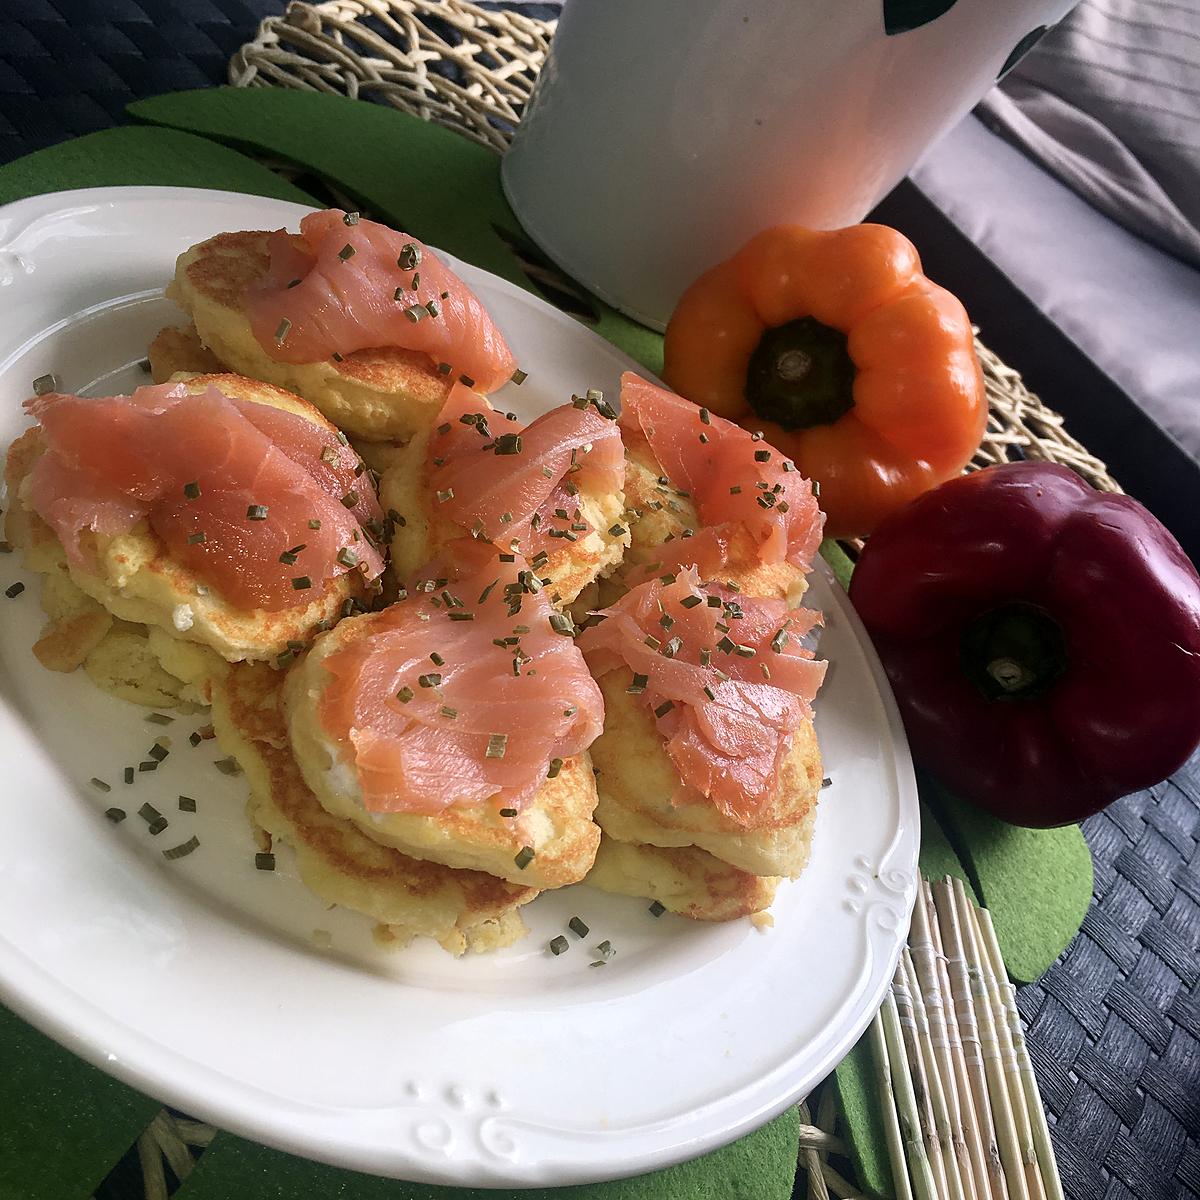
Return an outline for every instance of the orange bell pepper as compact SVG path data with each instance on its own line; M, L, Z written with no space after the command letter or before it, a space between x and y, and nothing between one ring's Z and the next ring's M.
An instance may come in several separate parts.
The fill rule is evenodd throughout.
M664 378L674 390L696 403L762 434L819 485L828 536L868 535L883 518L923 492L958 474L980 444L987 417L986 397L967 313L955 296L924 277L915 247L900 233L885 226L864 224L824 233L789 225L765 231L695 282L681 299L666 329Z

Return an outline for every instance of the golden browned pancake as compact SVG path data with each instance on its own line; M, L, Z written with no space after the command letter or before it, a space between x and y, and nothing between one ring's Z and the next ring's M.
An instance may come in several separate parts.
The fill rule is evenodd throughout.
M248 813L253 825L293 847L302 881L323 900L361 912L388 928L389 940L401 945L416 935L432 937L451 953L492 950L517 940L526 930L517 909L537 896L536 888L509 883L477 871L459 870L408 857L365 836L353 823L327 813L305 783L289 748L281 701L283 675L261 664L241 664L228 670L214 687L213 722L220 746L238 761L250 786Z
M797 729L771 796L747 826L733 821L708 803L671 803L681 784L649 709L627 691L633 675L623 667L597 679L605 698L605 730L590 749L598 773L599 802L594 817L606 834L620 841L670 847L697 846L725 862L755 875L796 877L807 863L822 774L821 757L812 723L806 719Z
M623 430L627 449L625 501L632 542L617 577L629 576L632 568L653 564L661 558L664 546L672 550L688 530L697 531L703 527L692 498L666 482L660 466L643 438ZM758 561L755 545L748 532L739 529L731 538L731 561L720 577L721 581L732 580L746 595L787 601L793 607L799 604L807 585L805 573L788 562L765 564Z
M746 873L695 847L668 848L622 842L605 835L602 839L595 863L584 881L604 891L656 900L670 911L695 920L710 921L727 921L761 912L773 902L779 879Z
M198 374L228 372L229 366L218 359L200 340L194 326L190 325L184 328L164 327L156 336L148 348L148 359L153 380L157 384L167 383L178 373Z
M395 347L360 350L337 362L332 360L302 364L281 363L268 355L256 340L242 306L246 288L267 273L269 262L266 231L224 233L187 250L177 261L176 274L166 293L191 317L202 344L229 368L244 375L277 384L309 400L346 433L375 441L404 440L432 424L454 382L449 376L438 373L428 355Z
M84 593L116 619L158 629L181 639L210 646L228 661L271 660L288 651L290 642L308 643L318 625L336 620L346 599L368 600L367 586L358 572L349 572L328 581L323 591L303 604L276 612L235 609L168 554L165 547L144 522L126 534L109 537L84 530L80 537L84 564L70 564L53 530L30 509L24 483L45 446L39 429L34 426L12 444L4 468L10 498L6 527L8 540L23 551L28 569L50 576L65 575ZM290 411L336 433L335 429L309 404L284 390L228 373L190 376L184 386L197 395L212 383L227 395ZM53 628L43 635L39 657L54 670L71 670L71 658L86 657L84 626L98 638L103 636L95 610L82 607L78 611L94 614L73 627L66 644ZM77 614L48 613L55 622Z
M564 760L557 777L545 780L517 817L505 818L491 805L454 805L435 815L408 812L370 813L365 809L354 767L345 762L319 720L320 697L329 677L321 665L324 659L364 632L374 613L347 619L316 640L310 652L288 672L285 701L292 748L304 777L324 807L334 815L354 822L372 840L401 850L407 854L454 867L482 870L498 877L546 889L581 881L592 864L601 833L591 819L598 797L591 762L587 752ZM529 846L535 854L527 863L522 850Z
M411 577L443 550L447 543L467 534L461 526L437 514L434 493L428 476L427 455L431 428L417 435L402 449L394 453L380 480L380 499L384 510L398 514L391 545L391 561L394 572L401 579ZM547 549L548 559L538 569L538 577L547 581L547 593L552 602L561 606L570 605L585 587L618 568L630 537L621 523L624 517L624 498L621 492L603 492L593 487L580 489L575 499L591 529L573 542L560 538Z

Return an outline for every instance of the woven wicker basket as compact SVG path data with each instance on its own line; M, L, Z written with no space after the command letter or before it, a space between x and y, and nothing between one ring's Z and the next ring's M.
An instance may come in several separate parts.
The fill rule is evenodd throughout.
M465 0L331 0L316 4L293 0L283 15L264 19L254 40L238 51L230 63L230 82L239 87L273 86L315 90L374 100L452 128L501 153L506 148L544 60L556 23L511 12L487 10ZM972 465L979 467L1023 457L1066 464L1102 491L1120 491L1104 464L1065 431L1062 418L1025 387L1018 372L1006 365L977 340L990 409L986 435ZM570 294L574 285L559 277L556 290Z

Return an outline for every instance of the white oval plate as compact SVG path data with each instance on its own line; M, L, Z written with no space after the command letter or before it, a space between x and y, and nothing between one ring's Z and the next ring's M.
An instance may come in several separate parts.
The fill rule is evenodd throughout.
M427 941L395 954L375 947L365 917L324 907L300 883L286 848L273 874L255 870L242 782L214 770L215 743L188 744L203 715L152 726L143 710L103 695L84 676L47 673L29 653L41 625L36 579L14 555L0 557L0 591L19 578L29 586L17 599L0 598L0 825L0 997L39 1028L126 1083L235 1132L301 1155L406 1180L488 1186L569 1184L636 1174L694 1157L753 1129L804 1095L831 1070L867 1026L893 971L915 893L918 802L902 727L878 662L845 598L823 568L809 593L828 616L821 649L832 665L817 704L819 736L832 786L822 792L810 866L798 881L780 887L771 931L650 916L646 903L578 886L545 895L527 910L530 935L512 949L455 960ZM218 231L295 224L305 210L293 204L228 193L145 187L71 192L28 199L0 209L0 447L26 427L20 406L36 377L53 371L66 391L127 390L146 379L138 366L155 331L182 318L160 294L179 252ZM498 399L527 417L592 386L615 396L619 374L634 363L581 325L508 282L450 260L486 303L530 378ZM172 737L171 754L158 771L121 778L161 734ZM557 959L545 947L578 914L592 931ZM136 810L149 800L171 821L156 838ZM203 845L190 857L168 862L160 852L196 833ZM591 969L589 948L608 938L618 951L607 967ZM118 826L102 816L111 804L130 813ZM196 814L178 812L179 793L197 799ZM112 785L107 795L87 782L95 775Z

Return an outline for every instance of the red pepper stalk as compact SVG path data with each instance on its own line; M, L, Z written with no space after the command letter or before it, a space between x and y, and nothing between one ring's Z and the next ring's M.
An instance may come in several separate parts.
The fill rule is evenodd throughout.
M980 471L946 482L883 522L869 540L852 577L850 595L879 652L899 702L915 759L963 797L1014 823L1043 827L1078 821L1125 794L1158 782L1180 767L1200 742L1200 579L1172 534L1132 498L1097 492L1066 467L1021 462Z

